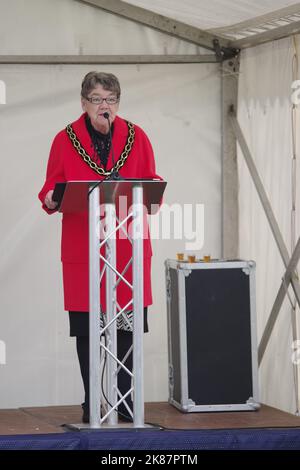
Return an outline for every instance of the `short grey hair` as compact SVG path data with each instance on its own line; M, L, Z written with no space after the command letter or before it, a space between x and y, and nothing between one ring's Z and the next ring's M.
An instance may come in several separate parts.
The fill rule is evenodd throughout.
M120 84L118 78L114 74L101 72L91 71L84 78L82 82L81 91L81 95L83 98L87 98L89 93L94 89L95 89L97 85L101 85L104 89L112 92L116 94L116 95L119 100L121 93Z

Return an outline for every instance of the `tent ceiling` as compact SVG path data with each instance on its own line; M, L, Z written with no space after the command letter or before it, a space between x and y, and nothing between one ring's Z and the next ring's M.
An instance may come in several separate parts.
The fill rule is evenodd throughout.
M169 17L206 30L208 29L221 28L245 21L288 7L297 5L297 9L300 13L300 3L294 0L200 0L123 0L127 3L138 6Z
M231 45L238 48L247 47L255 44L255 41L250 41L247 39L257 37L257 43L267 42L264 40L270 40L275 39L299 32L300 24L300 3L293 0L251 0L216 0L212 1L204 0L163 0L125 0L126 3L141 7L177 20L227 39L239 41ZM276 35L274 29L279 32L279 28L283 32ZM273 29L273 34L267 34Z
M166 54L156 55L100 55L89 56L81 54L71 55L42 56L34 55L0 55L0 63L85 63L89 62L102 63L181 63L222 61L236 56L240 49L253 46L300 33L300 3L292 0L196 0L73 0L85 4L89 8L99 8L111 13L144 25L210 51L207 55L200 48L198 54L170 55Z
M248 37L254 34L266 32L279 27L283 27L300 21L300 4L297 4L259 16L237 23L233 25L219 28L215 28L210 30L220 34L222 34L229 38L236 39L240 39L244 37Z
M300 32L300 3L293 0L216 0L212 1L205 0L164 0L76 0L105 10L151 27L160 31L215 51L219 58L232 56L240 49L260 44L292 35Z

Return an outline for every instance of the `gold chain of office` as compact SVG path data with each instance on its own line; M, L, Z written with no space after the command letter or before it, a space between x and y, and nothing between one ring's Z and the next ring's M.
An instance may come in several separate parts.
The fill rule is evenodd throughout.
M89 165L91 169L98 173L99 175L107 177L111 175L111 173L115 171L119 171L125 164L134 143L135 135L135 131L132 122L126 121L128 128L128 135L126 144L119 158L112 169L106 172L102 167L99 167L91 158L82 146L75 133L70 123L66 128L66 131L74 147L79 154L83 161Z

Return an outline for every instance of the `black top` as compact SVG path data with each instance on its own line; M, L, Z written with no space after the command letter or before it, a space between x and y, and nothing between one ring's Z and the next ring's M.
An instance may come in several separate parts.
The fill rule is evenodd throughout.
M93 127L90 119L88 115L85 118L86 126L92 141L91 146L93 150L93 154L92 157L96 164L100 164L106 169L108 158L111 147L111 141L109 133L105 134L98 131ZM111 129L111 134L113 135L114 128L114 124L112 122Z

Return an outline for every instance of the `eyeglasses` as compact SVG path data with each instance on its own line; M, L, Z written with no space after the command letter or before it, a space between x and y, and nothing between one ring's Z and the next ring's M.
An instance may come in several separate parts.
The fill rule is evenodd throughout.
M99 97L95 97L91 96L93 97L85 97L85 99L89 101L91 103L96 105L100 105L105 101L108 105L112 105L116 104L119 100L117 97L111 96L110 96L106 98Z

